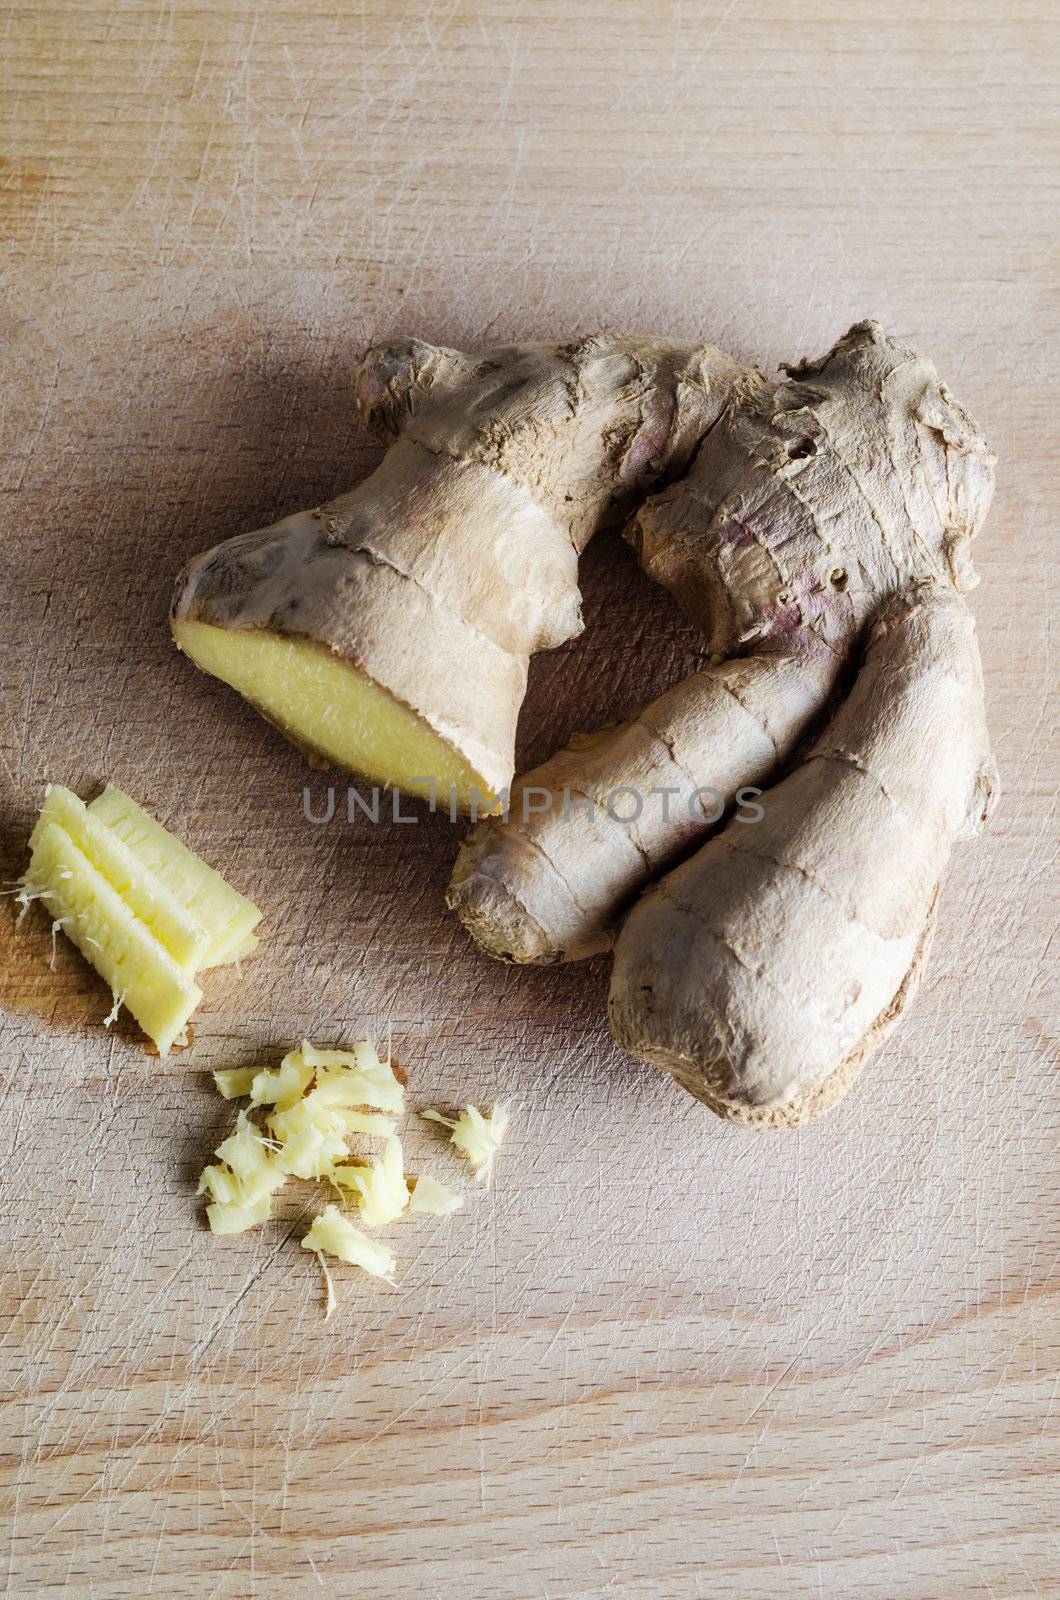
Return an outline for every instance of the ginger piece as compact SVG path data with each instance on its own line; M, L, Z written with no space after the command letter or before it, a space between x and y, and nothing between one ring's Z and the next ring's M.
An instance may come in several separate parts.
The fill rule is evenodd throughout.
M408 1207L409 1214L418 1213L442 1217L450 1215L465 1204L463 1198L429 1175L422 1174L410 1180L412 1187Z
M495 803L482 776L421 718L357 668L317 641L279 636L266 631L222 628L194 620L173 621L174 642L198 667L228 684L270 719L288 738L327 763L363 774L370 782L396 787L407 794L429 799L434 791L446 804L451 791L456 793L461 810L470 810L472 794L478 791L484 811Z
M348 1155L346 1127L340 1113L314 1102L308 1097L287 1109L270 1115L267 1124L270 1135L279 1147L278 1158L286 1173L304 1179L320 1179L328 1175L335 1161L344 1159Z
M450 1141L467 1159L475 1176L483 1183L488 1182L492 1172L493 1161L502 1144L511 1117L506 1107L496 1105L486 1117L473 1105L469 1105L454 1119L447 1118L436 1110L428 1109L419 1113L424 1119L436 1122L451 1130Z
M275 1153L244 1111L238 1114L236 1130L217 1148L218 1163L209 1165L203 1170L197 1192L209 1194L211 1202L206 1208L211 1232L227 1234L243 1232L267 1219L271 1212L271 1196L285 1181L287 1174Z
M301 1049L302 1060L316 1072L316 1087L313 1091L322 1105L350 1107L368 1107L381 1111L399 1113L404 1109L404 1089L390 1062L382 1062L372 1042L364 1041L356 1045L352 1051L321 1051L304 1041Z
M195 922L207 932L207 949L200 967L207 968L246 957L257 944L252 932L262 917L260 910L122 791L110 785L86 810L111 830L113 834L169 892Z
M64 786L50 784L30 842L31 856L19 896L24 906L39 898L53 915L53 937L62 928L111 987L115 1005L103 1021L109 1027L124 1004L164 1057L183 1037L188 1017L203 997L194 974L217 961L219 949L245 953L254 941L249 931L261 912L157 824L120 790L108 789L88 808ZM200 881L206 888L200 895L195 886ZM211 912L222 920L211 925Z
M218 1091L227 1100L249 1096L253 1082L261 1069L254 1067L215 1071L212 1076Z
M992 500L995 461L980 430L925 357L872 322L860 322L820 358L738 378L687 467L641 501L623 530L647 575L663 585L702 632L711 664L593 742L574 741L512 787L507 820L481 822L460 851L448 900L480 946L502 959L548 963L615 951L608 1010L612 1034L625 1050L663 1069L718 1114L762 1126L794 1126L833 1105L915 994L933 929L938 889L955 842L982 830L997 792L973 619L963 597L976 581L969 550Z
M383 1226L397 1218L409 1205L410 1197L404 1174L402 1146L398 1138L392 1136L388 1139L381 1158L370 1163L334 1164L327 1174L331 1181L348 1192L355 1198L362 1218L366 1225L374 1227Z
M366 1272L391 1284L395 1281L396 1259L387 1247L369 1237L345 1218L334 1205L328 1205L322 1214L316 1217L308 1233L301 1241L302 1247L320 1254L326 1252L349 1264L359 1266Z
M259 1073L251 1092L265 1102L277 1095L276 1108L268 1117L269 1132L282 1146L280 1158L292 1175L307 1178L327 1177L333 1164L347 1157L346 1137L355 1132L392 1137L394 1120L359 1108L368 1107L399 1111L404 1107L404 1092L389 1063L381 1062L373 1046L359 1043L352 1051L320 1051L305 1040L298 1051L290 1053L277 1073Z
M107 880L133 914L141 920L178 965L193 975L204 963L209 940L208 931L100 818L89 810L77 796L61 785L49 785L39 818L29 842L32 853L43 830L53 823L63 830L102 877Z
M299 1102L313 1079L313 1068L307 1064L300 1050L287 1053L278 1069L259 1069L254 1075L249 1091L253 1105L271 1105L278 1112L287 1111Z
M576 560L594 532L621 516L652 483L682 467L746 370L717 349L645 339L600 337L553 345L515 345L480 358L410 340L378 346L363 358L357 400L365 418L392 446L377 471L348 495L202 554L179 577L171 615L175 643L200 667L232 685L300 747L409 793L451 795L461 810L486 809L512 777L515 728L532 653L564 643L582 629Z
M202 998L202 991L142 921L134 915L115 888L97 870L64 830L51 821L35 830L33 852L22 886L25 899L41 898L59 926L110 987L116 1000L110 1021L123 1003L164 1057L183 1033L189 1018Z

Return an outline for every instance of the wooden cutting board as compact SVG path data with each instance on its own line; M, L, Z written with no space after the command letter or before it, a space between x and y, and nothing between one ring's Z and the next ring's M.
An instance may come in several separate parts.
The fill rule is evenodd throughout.
M36 914L2 929L4 1552L8 1596L123 1597L687 1597L1011 1600L1060 1592L1055 1529L1056 1260L1055 665L1049 650L1056 567L1056 14L1040 0L787 4L492 0L276 1L14 0L4 21L1 170L4 648L0 661L3 870L14 878L45 782L124 785L266 908L265 941L240 983L214 975L188 1052L160 1065L125 1023L103 1030L104 989ZM604 1021L607 962L557 971L510 971L479 956L441 904L456 840L448 821L313 826L302 811L342 778L312 773L272 729L171 649L165 615L173 574L193 551L349 487L378 459L351 406L353 361L369 340L400 331L467 345L624 327L713 340L766 364L817 352L866 314L924 347L986 429L1001 459L976 600L1004 801L983 842L955 858L927 983L911 1017L836 1111L798 1134L758 1135L717 1121L663 1077L613 1048ZM297 1243L315 1196L294 1189L261 1232L222 1242L203 1233L195 1175L232 1120L209 1070L273 1058L298 1039L342 1043L389 1030L416 1104L511 1100L514 1128L494 1186L449 1222L396 1229L397 1289L339 1272L340 1310L325 1327L318 1269ZM523 726L523 762L670 684L700 658L700 642L614 539L585 560L586 636L535 665ZM429 1126L410 1125L409 1160L457 1176Z

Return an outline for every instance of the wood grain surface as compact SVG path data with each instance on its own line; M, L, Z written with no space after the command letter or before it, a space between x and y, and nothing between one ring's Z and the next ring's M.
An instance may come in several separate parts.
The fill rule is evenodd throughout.
M1053 612L1057 567L1057 13L1042 0L788 0L416 0L9 0L0 19L2 292L2 863L14 878L45 782L124 785L267 909L267 936L241 983L211 974L192 1049L162 1066L124 1022L105 1032L106 991L61 940L53 968L45 919L2 916L2 1567L9 1597L346 1597L936 1600L1057 1596L1057 1171ZM402 331L465 345L621 327L709 339L765 364L817 352L866 314L924 347L987 431L1001 461L976 600L1004 800L984 840L956 856L926 985L909 1019L834 1113L798 1133L763 1135L721 1124L663 1077L612 1047L604 1020L607 962L557 971L510 971L479 956L441 905L456 840L449 823L311 826L303 817L303 785L320 801L329 784L229 692L176 656L165 625L171 579L191 552L349 487L378 459L353 415L352 363L369 340ZM295 1184L267 1228L229 1241L204 1233L194 1177L232 1119L208 1072L274 1056L302 1036L331 1044L390 1029L416 1105L508 1097L516 1114L494 1187L451 1220L396 1227L397 1289L339 1270L341 1310L324 1326L317 1266L297 1244L315 1193ZM600 540L586 559L587 635L536 664L522 728L523 761L672 682L699 659L700 643L616 540ZM410 1125L410 1158L457 1176L434 1131Z

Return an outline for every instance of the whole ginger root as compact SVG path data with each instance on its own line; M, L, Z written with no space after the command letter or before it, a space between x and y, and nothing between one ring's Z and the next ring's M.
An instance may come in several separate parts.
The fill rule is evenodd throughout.
M985 519L993 488L993 459L977 427L923 357L869 321L853 327L826 355L771 380L714 349L610 337L563 345L512 347L475 358L409 341L368 352L360 381L363 413L393 443L379 470L349 496L199 557L179 585L173 628L182 649L249 695L300 744L408 788L411 761L462 799L507 788L529 655L579 631L576 558L597 528L620 522L644 567L704 629L709 665L615 727L574 742L513 785L508 815L479 821L459 853L448 901L482 947L505 960L555 963L614 949L609 1021L620 1045L666 1069L717 1113L762 1125L793 1125L832 1104L914 993L930 938L940 881L953 841L982 827L996 792L973 621L961 596L975 581L967 546ZM754 826L731 809L748 785L763 790ZM323 678L327 716L298 714ZM527 812L519 800L532 787L555 802ZM617 789L640 798L630 813L610 803ZM354 734L340 750L328 729L337 723ZM230 664L255 649L264 668Z

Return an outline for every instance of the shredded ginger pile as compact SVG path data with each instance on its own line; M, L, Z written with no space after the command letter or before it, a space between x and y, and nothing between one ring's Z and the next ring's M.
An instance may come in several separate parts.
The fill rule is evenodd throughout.
M463 1198L429 1175L407 1176L396 1121L406 1108L403 1085L390 1062L381 1060L373 1044L361 1042L350 1051L322 1051L305 1041L275 1068L244 1068L214 1073L215 1086L226 1099L249 1098L251 1110L264 1113L264 1131L241 1109L234 1132L216 1150L217 1161L204 1169L197 1192L208 1195L207 1219L214 1234L236 1234L257 1226L271 1216L272 1196L290 1176L327 1183L367 1228L384 1227L405 1212L447 1217L463 1205ZM395 1282L396 1260L388 1248L369 1237L331 1202L315 1220L301 1243L317 1255L325 1277L327 1317L335 1306L334 1286L325 1253L387 1282ZM508 1124L508 1111L498 1106L486 1117L471 1105L453 1121L432 1110L421 1114L451 1129L451 1143L466 1156L475 1174L486 1180ZM348 1142L354 1135L383 1140L382 1154L373 1160L351 1154Z

